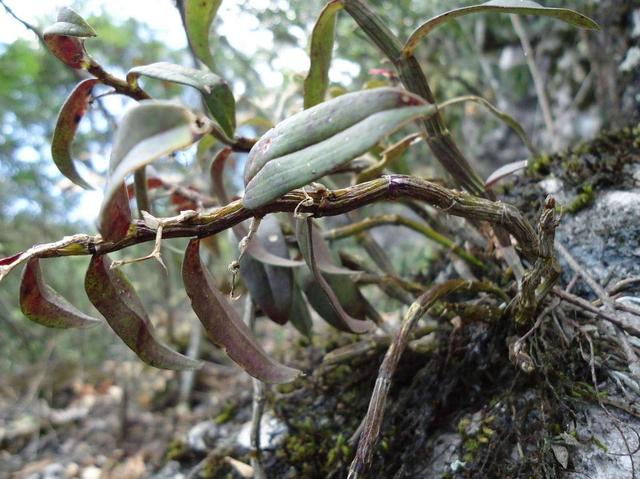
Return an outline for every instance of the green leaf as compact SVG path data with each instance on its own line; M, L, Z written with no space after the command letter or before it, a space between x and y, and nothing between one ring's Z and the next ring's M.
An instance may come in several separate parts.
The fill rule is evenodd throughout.
M209 30L222 0L184 0L184 17L185 27L190 44L194 52L199 59L212 69L213 61L209 44Z
M407 106L390 109L383 109L322 140L279 157L268 160L246 185L243 203L248 209L256 209L292 190L306 185L329 173L334 169L352 160L372 148L383 138L389 135L408 123L436 112L436 106L423 103L421 99L406 93ZM341 122L340 116L353 116L349 111L337 111L335 116L317 117L317 122L331 123L332 119L337 122ZM253 148L268 154L270 148L269 143L263 143L262 138ZM301 113L311 112L315 109L344 99L346 95L333 99ZM286 138L288 128L282 128L280 134ZM317 125L309 124L310 129ZM323 128L333 130L332 126ZM256 160L262 161L259 155ZM297 121L292 126L297 127Z
M329 77L328 77L334 43L337 14L343 7L342 3L337 0L333 0L326 5L321 12L314 26L311 37L310 56L310 68L307 76L304 82L304 109L309 108L324 101L329 82Z
M93 189L91 185L82 178L77 171L71 155L71 145L75 136L79 123L87 111L93 88L98 81L95 79L86 79L78 84L68 97L60 110L54 132L51 147L52 157L60 172L74 183L79 186L86 189Z
M127 175L163 156L187 147L194 143L206 131L200 120L186 108L171 102L152 100L147 100L141 102L124 116L119 125L113 145L110 161L110 171L104 199L102 213L111 201L114 194L121 186Z
M313 232L313 223L310 216L304 220L297 220L296 225L296 237L302 251L304 243L308 253L305 258L318 287L314 287L314 282L306 282L305 291L314 308L322 317L335 327L346 332L360 334L370 330L370 323L351 316L344 308L341 300L321 271L318 265L314 249L314 242L316 236ZM339 295L344 295L350 283L349 277L341 276L332 276L340 282ZM357 297L346 298L342 296L351 309L357 307Z
M228 84L225 80L208 70L199 70L165 62L160 62L133 68L127 74L127 82L136 87L139 76L143 76L190 86L200 91L210 112L228 136L233 137L236 124L235 113L235 100Z
M28 261L23 273L20 289L20 304L23 314L29 319L41 325L53 328L87 328L95 326L102 322L83 313L72 305L45 282L38 258L33 258Z
M439 26L456 18L475 13L503 13L544 16L555 18L577 27L599 30L597 23L588 17L575 11L564 8L552 8L544 7L536 2L527 0L493 0L482 4L464 7L449 11L432 18L420 25L410 36L403 49L405 55L411 55L420 41Z
M282 121L263 135L250 151L245 168L244 179L246 184L269 162L276 158L285 156L326 140L376 113L393 109L425 104L424 100L399 88L380 88L347 93L300 112Z
M193 359L183 355L171 349L157 340L153 326L148 317L142 303L135 290L120 269L111 269L111 263L106 255L93 255L85 277L85 289L91 302L105 318L112 329L133 352L144 362L156 368L179 370L196 369L202 367L202 362Z
M249 375L268 383L282 383L291 382L300 375L300 371L286 366L277 362L268 356L254 338L251 332L225 297L215 286L210 273L202 264L199 253L199 239L193 239L189 243L185 253L182 270L183 281L193 309L203 325L206 333L212 342L225 349L230 358L245 370Z

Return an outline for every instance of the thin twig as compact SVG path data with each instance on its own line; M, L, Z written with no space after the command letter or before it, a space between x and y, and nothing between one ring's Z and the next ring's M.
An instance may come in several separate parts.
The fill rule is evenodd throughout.
M0 0L0 5L2 5L8 14L20 23L26 28L35 34L42 43L44 43L44 38L42 34L38 28L26 21L21 18L16 14L15 14L11 8L7 6L4 0Z
M631 324L625 323L615 316L594 306L588 301L573 294L569 293L558 287L552 287L552 293L567 302L599 317L619 327L630 334L634 336L640 337L640 328Z
M559 252L575 273L579 274L605 305L608 307L609 311L614 311L615 307L613 301L604 289L577 261L561 243L557 242L555 244L555 249Z
M366 218L359 222L325 231L323 234L325 238L335 240L358 234L368 229L374 228L379 226L390 225L404 226L417 232L434 242L446 248L465 260L477 267L484 268L484 264L478 259L451 240L428 226L427 224L419 222L397 214L385 214Z
M519 15L511 14L511 21L515 31L519 38L524 51L525 58L531 74L538 99L541 108L546 129L552 142L552 146L554 150L558 149L559 143L554 123L548 98L545 89L544 82L535 61L535 55L532 47L522 23Z
M253 397L252 404L252 415L250 435L251 459L250 459L254 474L254 479L266 479L266 474L262 465L261 458L260 432L261 424L266 398L266 385L258 379L252 378ZM256 318L255 311L255 306L250 295L247 295L245 301L244 320L253 333L255 330L255 322Z

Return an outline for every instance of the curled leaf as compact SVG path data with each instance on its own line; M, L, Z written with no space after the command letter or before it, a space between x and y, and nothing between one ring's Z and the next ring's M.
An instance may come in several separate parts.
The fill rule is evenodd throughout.
M183 16L186 31L191 47L198 58L210 68L213 64L213 60L210 49L209 42L209 30L222 0L184 0L183 4L184 8Z
M335 275L348 275L352 276L360 273L360 272L338 266L334 263L333 255L322 235L313 223L309 233L304 225L305 221L297 220L296 225L296 237L300 251L304 258L307 265L310 265L313 261L317 265L318 269L324 273Z
M163 156L189 146L199 139L205 130L198 118L186 108L171 102L151 100L141 102L124 116L118 128L112 150L110 161L110 172L101 214L102 218L115 193L129 174Z
M313 220L309 217L304 220L298 220L296 226L296 234L299 244L306 244L308 251L305 258L319 288L312 288L308 281L305 290L309 299L314 307L322 317L337 328L350 333L360 334L368 331L371 327L367 322L353 317L347 313L336 293L322 273L318 265L314 249ZM340 287L337 291L341 294L348 292L349 278L342 276L333 276L333 280L341 281ZM352 308L358 306L358 296L349 298L345 298ZM313 297L321 294L324 295L324 301L320 298L313 302ZM325 305L329 307L329 311L325 311Z
M418 27L410 36L403 49L406 55L411 55L420 41L436 28L445 23L459 17L476 13L503 13L544 16L555 18L577 27L588 29L599 29L598 24L588 17L575 11L564 8L552 8L544 7L536 2L528 0L492 0L482 4L463 7L446 12L429 19Z
M83 38L92 37L97 36L92 27L79 15L74 11L67 7L63 7L58 11L57 22L45 29L43 33L43 38L46 45L55 56L69 66L76 69L85 68L90 64L90 58L85 51Z
M30 320L47 327L56 328L87 328L102 324L100 320L91 317L83 313L76 308L52 288L45 283L38 258L31 258L24 269L20 289L20 304L23 314Z
M326 5L321 12L314 26L311 37L310 54L310 66L308 74L304 82L304 109L309 108L324 101L329 82L328 76L334 43L336 21L338 11L344 7L340 1L334 0Z
M144 362L156 368L177 370L196 369L202 366L202 362L193 359L183 355L171 349L157 340L153 326L148 317L140 299L131 284L126 278L120 269L112 269L110 260L104 255L93 255L85 277L85 289L91 302L105 318L112 329L135 354Z
M183 263L182 272L185 289L191 301L192 308L202 323L209 338L216 344L225 349L230 358L243 368L249 375L268 383L283 383L290 382L300 375L300 371L281 364L269 357L255 340L250 331L222 293L216 289L210 273L202 264L199 253L199 239L192 239L187 247Z
M132 68L127 74L128 83L135 86L139 76L143 76L190 86L200 91L210 112L228 136L233 137L236 122L235 117L235 100L228 84L225 80L208 70L199 70L165 62L159 62Z
M60 111L55 128L51 146L52 157L60 172L74 183L86 189L92 189L91 185L86 182L79 174L76 169L71 154L71 145L75 136L78 125L86 112L90 101L93 88L98 81L95 79L86 79L79 83L67 98Z
M120 187L114 192L106 203L103 203L99 218L99 231L104 240L113 242L118 241L126 236L132 221L132 214L129 202L129 196L124 182L120 182Z

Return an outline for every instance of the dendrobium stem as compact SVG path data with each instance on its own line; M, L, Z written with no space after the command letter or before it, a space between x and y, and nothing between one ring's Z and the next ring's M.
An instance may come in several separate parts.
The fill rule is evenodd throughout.
M229 228L249 218L276 212L292 212L297 209L302 213L309 213L317 217L339 215L375 202L409 198L423 201L448 214L491 223L504 228L516 239L523 255L533 262L538 256L538 237L532 226L514 206L498 201L492 201L459 191L448 189L438 184L416 177L401 175L390 175L343 189L308 192L295 190L257 210L250 210L244 207L241 199L211 210L180 215L173 218L159 218L165 225L162 234L162 238L195 237L207 237ZM35 246L23 252L0 261L0 280L19 264L33 257L53 257L102 254L120 250L133 245L155 240L156 231L137 220L124 238L118 241L104 241L100 235L93 236L82 234L65 238L57 242Z

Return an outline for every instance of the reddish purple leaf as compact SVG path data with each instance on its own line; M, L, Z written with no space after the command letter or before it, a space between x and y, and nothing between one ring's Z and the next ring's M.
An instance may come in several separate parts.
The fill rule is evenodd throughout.
M171 349L157 340L153 326L148 317L141 301L131 284L119 269L111 269L111 263L106 255L93 255L85 277L85 289L91 302L105 318L112 329L135 354L144 362L154 367L175 370L196 369L202 366L202 362L193 359L183 355Z
M60 171L62 173L74 183L86 189L92 189L92 187L80 176L75 167L71 154L71 145L74 139L78 125L81 120L86 113L93 88L98 81L95 79L86 79L78 84L66 100L59 114L53 136L51 148L52 155L54 162Z
M13 264L16 260L18 260L23 253L24 252L19 252L11 256L0 259L0 266L4 266Z
M45 29L43 33L44 41L53 54L67 65L75 69L86 68L90 62L90 58L85 52L83 38L92 37L97 36L92 27L79 15L74 11L67 7L63 7L58 10L57 22Z
M23 273L20 289L20 304L23 314L30 320L47 327L56 328L87 328L101 324L100 320L91 317L81 312L53 289L45 283L38 258L33 258L28 261Z
M199 239L192 239L186 250L182 270L183 280L187 294L191 300L192 308L200 320L210 340L225 350L229 356L249 374L254 377L268 383L284 383L293 381L301 372L277 362L270 358L256 341L248 328L241 319L223 294L215 288L213 279L210 273L202 264L199 253Z
M68 66L75 69L83 69L87 67L89 63L89 58L84 47L84 41L79 38L64 35L48 34L44 34L44 40L47 46L56 57Z
M116 242L125 237L129 229L132 219L132 215L129 202L129 198L124 181L121 186L111 197L108 203L104 204L99 217L100 221L99 230L104 240Z

